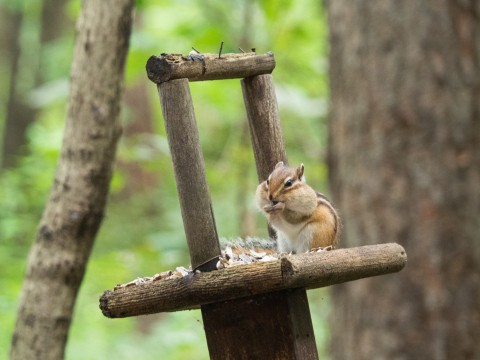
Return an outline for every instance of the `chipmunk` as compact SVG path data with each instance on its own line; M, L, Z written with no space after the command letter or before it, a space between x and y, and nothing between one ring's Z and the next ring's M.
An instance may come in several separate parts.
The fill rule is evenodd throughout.
M339 223L337 212L327 198L310 187L305 181L303 164L296 168L286 166L283 162L279 162L269 176L267 180L258 185L256 192L256 201L259 208L265 215L269 223L277 233L277 247L280 252L287 252L300 253L308 251L313 248L332 246L336 245Z

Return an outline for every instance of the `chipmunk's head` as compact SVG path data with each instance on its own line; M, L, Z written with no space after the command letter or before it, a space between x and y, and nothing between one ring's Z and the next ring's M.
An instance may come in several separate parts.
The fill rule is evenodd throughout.
M267 180L268 198L271 203L269 209L270 211L281 210L285 207L285 204L295 191L298 191L304 182L305 184L304 169L304 165L302 164L296 168L287 166L282 162L278 162L273 171L269 176Z

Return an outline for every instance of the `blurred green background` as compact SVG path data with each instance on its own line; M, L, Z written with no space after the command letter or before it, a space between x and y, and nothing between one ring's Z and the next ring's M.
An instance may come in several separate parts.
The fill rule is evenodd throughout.
M159 359L208 359L200 311L195 311L113 320L103 317L98 307L98 299L102 292L118 284L180 266L188 266L188 256L173 174L156 87L145 76L145 63L150 55L166 52L187 54L194 47L202 52L217 53L222 40L224 53L256 48L257 53L274 52L277 64L274 77L287 153L291 164L305 163L308 182L318 190L327 193L325 157L326 147L326 115L328 102L327 55L327 24L321 2L312 0L226 1L142 1L137 2L127 65L122 116L124 135L119 144L116 166L106 216L97 239L78 298L66 353L66 359ZM60 149L68 99L69 73L74 42L75 24L81 5L79 0L20 1L2 0L0 4L0 131L3 141L10 135L6 123L12 101L24 111L28 124L23 141L15 154L3 149L0 178L0 359L8 356L25 265L52 181ZM253 195L258 182L256 174L239 80L191 83L192 92L219 235L226 238L241 236L266 236L265 222L254 206ZM329 337L327 324L329 309L328 293L325 289L308 292L320 356L325 357Z

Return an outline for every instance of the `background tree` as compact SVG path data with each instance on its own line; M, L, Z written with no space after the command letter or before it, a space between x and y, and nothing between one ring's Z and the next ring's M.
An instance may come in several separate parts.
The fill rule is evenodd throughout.
M78 23L78 33L72 66L70 98L63 144L52 190L39 226L36 240L31 250L21 296L16 326L12 342L11 359L58 359L63 357L74 305L96 234L102 221L112 173L117 141L121 133L119 117L123 73L130 33L133 0L105 1L85 0Z
M69 19L66 15L66 6L67 0L44 0L39 2L40 6L35 2L28 3L19 1L10 1L0 5L0 17L2 21L2 42L0 39L0 52L2 56L4 72L9 74L8 80L4 79L0 85L9 91L5 96L6 115L4 120L2 146L0 167L11 167L15 165L18 158L25 152L28 139L27 132L28 128L36 118L39 104L32 92L40 86L48 86L52 76L56 72L48 64L48 55L64 40L66 31L71 28ZM23 65L28 58L28 66ZM37 26L40 31L35 31Z
M407 268L398 275L359 281L333 288L332 349L335 359L472 359L480 353L480 245L480 59L480 26L478 3L435 0L401 2L393 1L328 1L331 49L330 58L331 108L329 125L330 141L329 157L331 185L337 205L343 214L344 224L342 243L344 247L394 241L405 247L409 257Z

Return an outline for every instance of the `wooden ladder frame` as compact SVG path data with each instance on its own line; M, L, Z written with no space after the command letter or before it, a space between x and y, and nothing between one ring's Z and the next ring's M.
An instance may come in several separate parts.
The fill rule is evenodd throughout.
M259 181L266 179L278 161L287 161L282 135L275 92L271 73L276 65L273 54L244 53L219 55L207 54L193 58L171 53L151 57L147 63L147 76L157 84L172 159L184 226L193 272L184 278L158 282L152 281L104 292L100 300L100 307L107 317L119 317L196 308L200 306L211 359L318 359L307 296L306 289L328 285L401 270L407 261L404 249L395 243L332 251L328 253L289 255L271 263L259 263L220 270L216 266L221 252L207 184L204 164L188 81L214 80L240 78ZM270 236L275 234L269 228Z

